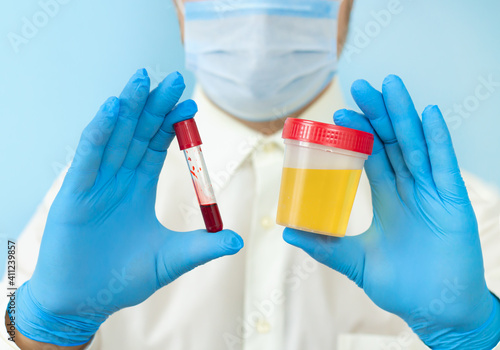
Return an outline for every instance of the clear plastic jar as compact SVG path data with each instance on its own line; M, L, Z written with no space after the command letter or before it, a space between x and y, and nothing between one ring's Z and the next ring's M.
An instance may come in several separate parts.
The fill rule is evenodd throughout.
M333 236L343 237L345 234L360 178L365 161L372 152L374 138L372 134L335 125L294 118L288 118L283 129L283 136L286 146L284 163L278 207L277 224L306 231Z

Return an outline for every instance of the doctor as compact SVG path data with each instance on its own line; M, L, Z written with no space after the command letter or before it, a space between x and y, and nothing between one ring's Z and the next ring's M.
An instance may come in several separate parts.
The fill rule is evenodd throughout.
M500 198L476 178L462 179L446 125L438 108L430 105L422 114L422 123L402 82L397 76L387 76L380 93L365 81L354 82L352 95L364 114L342 109L344 104L335 77L337 2L329 0L243 0L239 1L196 1L177 4L184 33L187 62L199 81L193 100L177 103L185 87L181 74L171 73L152 93L146 70L137 71L119 97L108 99L83 133L74 159L67 173L53 187L18 242L22 285L17 291L15 308L7 309L6 324L20 349L338 349L493 349L500 341L500 302L493 293L500 294ZM361 183L348 231L350 235L364 234L338 239L285 229L274 225L283 154L280 130L287 115L330 122L333 111L336 124L368 131L376 135L374 152L365 165L367 178ZM203 225L182 154L174 146L164 158L174 137L172 123L193 117L199 108L197 121L202 134L208 167L213 176L215 190L227 230L212 235L200 229ZM350 4L342 3L339 22L344 32Z

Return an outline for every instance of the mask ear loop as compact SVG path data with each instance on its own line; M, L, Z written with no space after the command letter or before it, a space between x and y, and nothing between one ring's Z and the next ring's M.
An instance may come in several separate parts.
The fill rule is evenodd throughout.
M183 0L174 0L174 1L178 8L180 12L183 16L185 16L185 12Z

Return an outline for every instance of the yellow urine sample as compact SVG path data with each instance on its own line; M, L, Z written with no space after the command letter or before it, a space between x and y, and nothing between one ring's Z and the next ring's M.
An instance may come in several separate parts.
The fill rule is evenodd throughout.
M277 224L312 232L334 236L344 236L346 231L352 207L354 201L362 170L334 170L289 168L285 167L282 174L281 186L278 207Z

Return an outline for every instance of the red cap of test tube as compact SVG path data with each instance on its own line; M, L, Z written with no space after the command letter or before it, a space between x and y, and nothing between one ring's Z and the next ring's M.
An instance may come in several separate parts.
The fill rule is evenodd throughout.
M179 122L173 125L179 144L180 150L184 150L190 148L201 145L202 143L200 135L194 118L191 118L186 120Z

